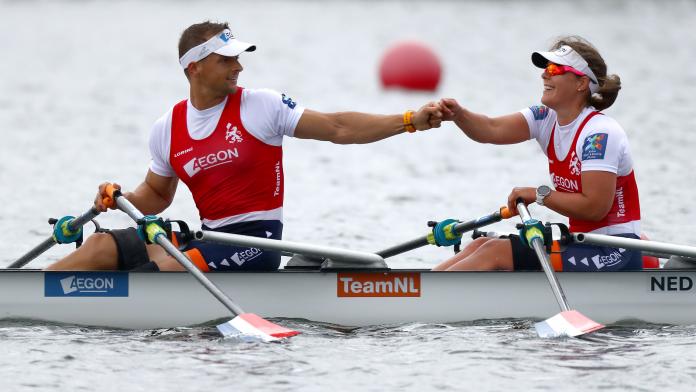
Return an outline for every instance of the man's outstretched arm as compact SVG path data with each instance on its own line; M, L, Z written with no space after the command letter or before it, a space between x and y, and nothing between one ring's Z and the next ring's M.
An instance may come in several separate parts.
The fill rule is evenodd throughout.
M406 131L408 115L401 114L393 115L381 115L353 112L323 113L306 109L302 115L293 134L297 138L329 141L339 144L360 144L369 143L384 139ZM416 130L424 130L439 127L442 120L442 113L438 104L430 103L412 113L411 124Z

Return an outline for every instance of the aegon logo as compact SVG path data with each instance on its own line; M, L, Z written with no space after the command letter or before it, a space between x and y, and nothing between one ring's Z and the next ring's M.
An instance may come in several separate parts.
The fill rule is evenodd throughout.
M579 189L578 184L576 180L571 180L567 178L556 175L553 173L551 173L551 177L555 188L560 188L569 191L574 191L572 190L578 191Z
M206 170L223 164L231 163L234 158L239 158L239 154L236 148L232 149L228 149L209 154L202 157L197 157L192 159L184 165L184 169L187 174L192 177L202 170Z
M228 258L233 262L240 266L244 263L253 259L254 259L263 253L260 248L250 248L243 251L236 252ZM231 265L227 258L225 258L218 264L228 267ZM211 269L218 269L218 266L212 261L208 263Z
M54 297L90 296L91 297L107 296L128 297L128 273L106 272L47 272L45 275L45 297Z
M114 288L114 278L96 277L81 277L71 276L60 280L61 286L65 295L78 291L87 292L99 292L104 293Z
M420 278L420 273L337 273L337 297L421 297Z

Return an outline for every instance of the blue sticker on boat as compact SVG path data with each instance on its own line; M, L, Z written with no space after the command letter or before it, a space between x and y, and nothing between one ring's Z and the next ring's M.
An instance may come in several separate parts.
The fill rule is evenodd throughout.
M539 121L544 119L548 116L549 112L549 111L548 107L539 105L537 106L532 106L528 108L532 111L535 120Z
M44 279L45 297L128 297L129 293L129 278L127 272L44 272Z
M604 159L607 143L608 137L608 133L598 133L589 136L585 138L583 145L582 156L581 160L600 159Z

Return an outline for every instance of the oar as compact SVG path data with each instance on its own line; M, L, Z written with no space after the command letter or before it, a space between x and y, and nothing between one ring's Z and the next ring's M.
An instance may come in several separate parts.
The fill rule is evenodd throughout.
M521 220L525 227L525 238L535 251L545 273L554 295L562 311L556 315L541 322L535 324L535 329L540 337L555 337L566 336L573 337L583 335L604 328L604 325L598 323L585 316L576 310L571 310L568 304L564 293L556 277L553 269L545 251L543 240L543 234L540 228L540 222L532 218L523 201L520 199L517 200L517 207Z
M661 242L648 240L644 240L589 233L572 233L573 242L577 243L581 243L619 248L632 249L656 253L664 255L674 255L692 258L696 258L696 247L686 245L672 244Z
M377 254L318 245L301 243L289 241L263 238L243 235L210 231L198 231L194 234L196 239L208 242L231 245L254 247L264 249L328 258L354 263L365 266L370 266L374 268L387 268L386 264L381 256Z
M59 243L66 243L75 242L80 236L84 225L101 213L94 207L92 208L78 217L66 216L57 221L54 225L53 234L31 250L8 266L7 268L21 268L56 244ZM49 223L53 222L52 219Z
M499 210L493 213L468 222L454 223L451 229L452 233L457 236L469 231L495 223L514 216L507 207L501 207ZM428 234L412 240L383 250L376 253L384 258L392 257L423 246L436 244L433 233Z
M151 220L149 221L135 206L122 196L120 191L109 185L106 192L113 196L104 200L104 204L110 207L115 203L119 208L139 224L144 224L148 238L152 243L156 243L162 247L184 267L190 273L236 317L216 327L224 337L234 336L249 341L259 340L270 341L293 336L298 334L299 332L277 325L255 314L247 313L230 299L227 295L214 284L175 246L169 240L164 229L159 225Z

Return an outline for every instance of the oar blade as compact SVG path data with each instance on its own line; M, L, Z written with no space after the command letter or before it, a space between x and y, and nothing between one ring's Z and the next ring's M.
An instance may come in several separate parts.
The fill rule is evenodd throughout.
M553 338L566 336L570 337L574 337L586 334L604 328L604 325L598 323L592 320L575 310L564 311L550 318L535 324L535 328L539 337L546 338Z
M229 321L217 326L218 331L225 337L235 337L247 341L259 341L268 342L294 336L300 332L280 326L252 313L242 313Z

